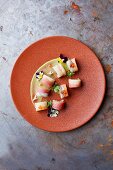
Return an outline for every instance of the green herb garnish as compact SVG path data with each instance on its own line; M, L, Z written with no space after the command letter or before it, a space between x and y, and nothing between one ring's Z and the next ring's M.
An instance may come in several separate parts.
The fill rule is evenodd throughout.
M47 101L47 107L51 107L52 105L52 101Z
M60 89L60 86L57 84L55 84L52 89L54 89L52 90L56 93L58 93Z
M67 71L69 70L67 64L66 63L62 63L63 68Z
M65 74L69 77L70 77L74 75L76 73L74 73L70 71L69 71Z

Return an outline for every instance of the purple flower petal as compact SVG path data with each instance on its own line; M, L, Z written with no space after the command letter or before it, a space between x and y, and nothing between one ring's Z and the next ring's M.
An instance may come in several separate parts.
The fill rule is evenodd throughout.
M67 57L62 54L60 54L60 57L65 64L68 59Z
M36 72L36 78L40 78L38 77L39 75L45 73L42 71L38 72Z

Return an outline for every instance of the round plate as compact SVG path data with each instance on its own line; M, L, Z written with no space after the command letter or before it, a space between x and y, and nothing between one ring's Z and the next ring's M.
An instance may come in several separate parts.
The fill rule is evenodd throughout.
M37 127L48 131L59 132L71 130L79 127L84 124L92 118L95 114L99 108L101 104L104 97L105 91L105 76L101 65L98 59L94 53L85 45L77 40L68 37L60 36L52 36L54 37L49 37L38 41L33 44L26 49L20 56L17 60L14 66L11 77L11 92L13 100L18 110L21 114L28 122ZM72 89L71 94L67 101L68 107L61 112L58 117L54 118L50 118L43 112L37 113L35 110L30 97L30 83L33 75L36 70L43 64L49 60L53 59L58 57L60 53L61 53L71 58L75 57L78 63L79 71L75 77L79 77L82 81L82 87L77 89Z

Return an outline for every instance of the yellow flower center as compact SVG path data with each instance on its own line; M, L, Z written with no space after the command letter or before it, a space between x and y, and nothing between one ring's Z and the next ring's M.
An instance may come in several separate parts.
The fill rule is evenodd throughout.
M61 58L59 57L58 59L57 57L57 61L62 64L63 62Z

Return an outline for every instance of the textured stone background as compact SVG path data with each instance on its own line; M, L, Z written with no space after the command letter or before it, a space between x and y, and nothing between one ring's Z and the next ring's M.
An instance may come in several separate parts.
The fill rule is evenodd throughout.
M73 1L81 8L75 9L71 6L72 2L71 0L0 0L0 170L113 170L113 0L79 0ZM12 68L19 54L31 43L41 38L53 35L66 35L80 40L89 46L97 55L104 67L107 81L107 89L105 99L100 109L94 118L84 126L76 130L70 132L60 133L51 133L40 130L33 127L22 118L15 108L10 96L10 92L9 81Z

